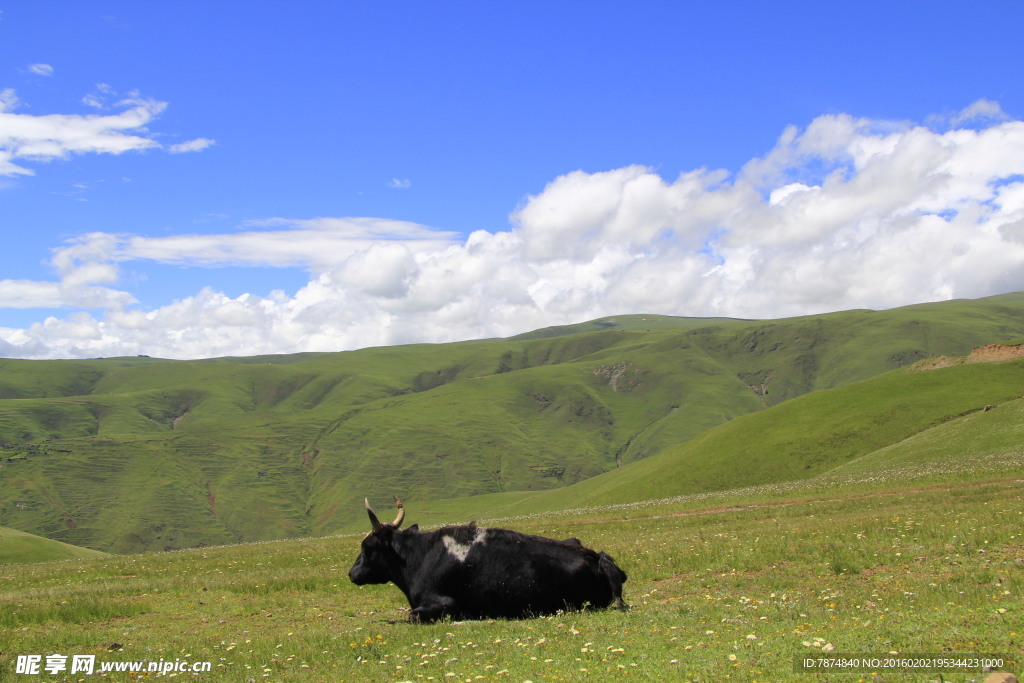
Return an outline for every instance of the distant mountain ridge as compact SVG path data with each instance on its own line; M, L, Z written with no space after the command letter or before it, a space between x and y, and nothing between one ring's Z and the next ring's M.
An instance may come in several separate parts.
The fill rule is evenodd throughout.
M674 449L720 425L815 391L844 386L935 356L963 356L981 345L1024 338L1024 292L994 297L911 306L887 311L854 311L769 321L629 315L544 330L508 339L364 349L360 351L182 361L141 358L52 361L0 360L0 524L66 542L113 553L331 533L359 516L363 496L425 500L560 488Z

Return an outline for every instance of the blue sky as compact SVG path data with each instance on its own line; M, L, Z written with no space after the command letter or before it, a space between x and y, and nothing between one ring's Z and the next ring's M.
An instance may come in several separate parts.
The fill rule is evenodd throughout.
M357 348L372 345L487 337L621 313L774 317L1024 290L1024 144L1022 3L894 3L440 2L436 3L104 2L0 2L0 221L5 239L0 262L0 356L47 358L146 354L179 358Z

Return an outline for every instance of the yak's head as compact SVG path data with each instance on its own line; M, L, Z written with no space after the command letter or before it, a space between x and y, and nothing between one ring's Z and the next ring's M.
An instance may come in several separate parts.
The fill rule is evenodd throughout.
M392 568L399 559L392 543L393 536L403 522L405 511L402 503L396 496L395 500L398 510L395 520L389 524L381 523L370 506L368 499L363 499L372 527L371 533L363 540L360 554L349 573L350 580L357 585L386 583L393 580Z

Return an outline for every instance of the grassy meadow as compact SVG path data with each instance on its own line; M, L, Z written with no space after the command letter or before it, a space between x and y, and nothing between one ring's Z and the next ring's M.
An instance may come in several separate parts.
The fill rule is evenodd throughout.
M362 534L58 562L0 566L0 677L4 680L91 680L84 677L14 677L16 654L95 654L98 661L210 661L214 669L196 679L234 681L516 681L661 678L698 681L879 680L920 681L981 681L983 673L887 671L817 674L797 670L794 658L832 654L994 654L1009 658L1004 669L1020 674L1024 651L1024 457L1020 451L939 471L910 467L865 478L851 475L779 485L487 522L560 538L574 536L613 555L630 576L625 588L631 611L562 614L534 619L414 625L407 623L407 604L394 585L356 587L347 580ZM107 674L108 680L129 680L128 674ZM410 505L408 522L417 522L416 509Z

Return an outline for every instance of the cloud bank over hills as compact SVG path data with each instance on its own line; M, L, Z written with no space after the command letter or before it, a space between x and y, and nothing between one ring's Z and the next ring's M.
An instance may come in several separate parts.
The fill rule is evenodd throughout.
M959 112L918 123L874 120L843 114L819 116L803 128L787 127L770 150L736 170L696 169L668 179L652 168L637 165L597 172L572 171L556 178L513 210L509 225L465 235L404 221L366 217L274 218L242 224L236 232L155 237L98 232L82 235L52 249L53 281L0 280L2 307L70 309L24 329L0 328L0 355L37 358L148 355L178 358L342 350L369 346L501 336L626 312L692 316L782 317L853 308L884 308L913 303L1024 290L1024 122L1007 116L996 103L982 99ZM112 153L161 145L144 128L161 110L160 102L122 100L119 114L61 120L12 113L14 94L0 96L0 130L11 131L0 142L0 174L28 173L17 161L83 153ZM309 281L291 294L268 284L265 294L226 295L211 286L150 310L140 306L123 271L133 263L208 268L302 268ZM214 141L201 139L166 148L169 152L202 151Z

